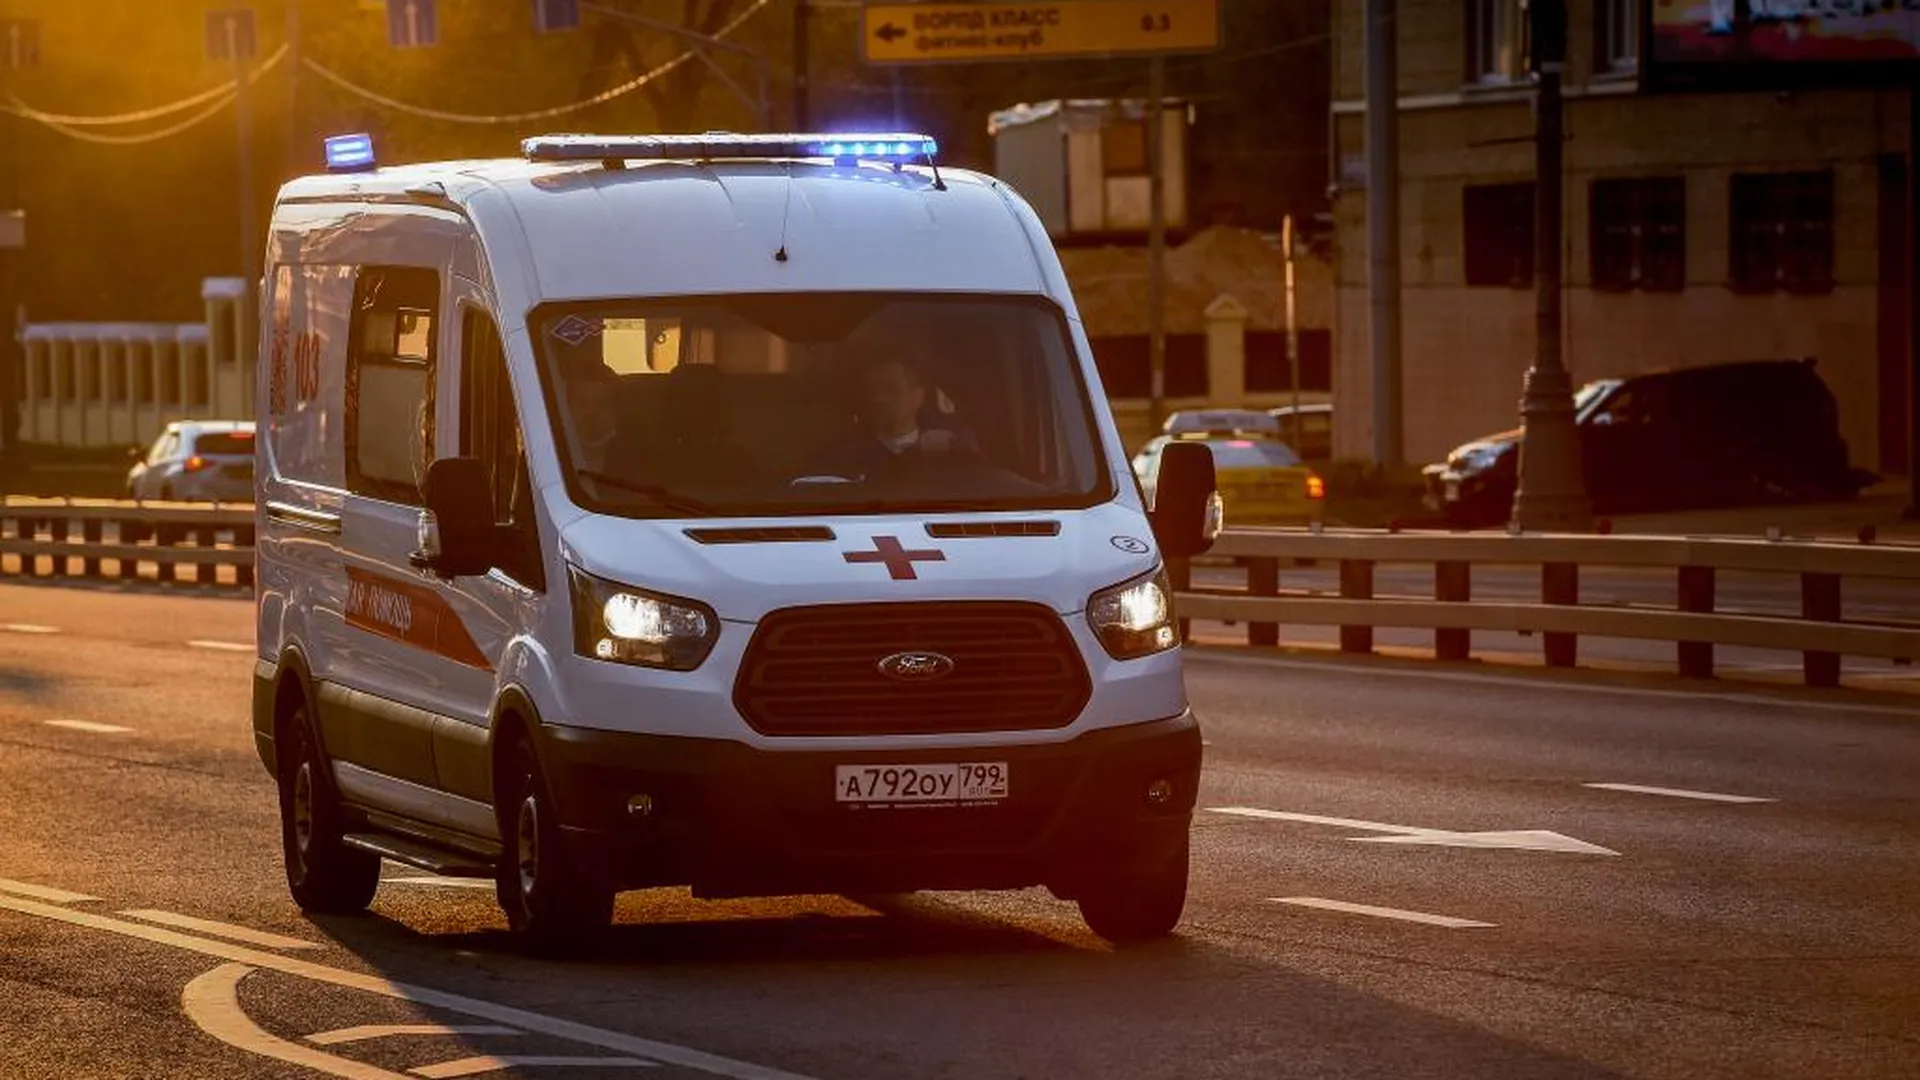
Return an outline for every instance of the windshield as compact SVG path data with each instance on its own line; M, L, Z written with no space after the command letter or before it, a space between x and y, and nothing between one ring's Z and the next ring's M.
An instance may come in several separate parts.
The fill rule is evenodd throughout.
M1302 460L1286 443L1270 440L1237 440L1210 440L1209 444L1217 468L1263 468L1300 466Z
M254 434L250 431L239 431L235 432L202 432L193 439L193 452L204 455L244 455L251 456L254 452Z
M638 517L910 512L949 509L1025 509L1087 507L1112 495L1094 429L1091 405L1059 310L1048 304L1014 297L845 294L783 294L564 305L537 311L533 323L571 492L592 510Z
M1577 391L1573 398L1574 411L1577 418L1584 418L1592 406L1608 392L1621 384L1619 379L1604 379L1586 384Z

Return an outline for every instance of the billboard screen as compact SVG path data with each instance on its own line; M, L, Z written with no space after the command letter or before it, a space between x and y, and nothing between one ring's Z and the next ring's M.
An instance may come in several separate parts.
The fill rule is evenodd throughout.
M1689 80L1799 83L1818 70L1824 78L1877 78L1912 70L1920 61L1920 0L1649 0L1647 22L1649 74L1687 76Z

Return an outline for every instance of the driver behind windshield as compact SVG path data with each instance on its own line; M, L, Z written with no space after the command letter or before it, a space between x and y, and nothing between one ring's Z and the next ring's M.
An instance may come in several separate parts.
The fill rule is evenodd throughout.
M846 478L871 480L905 476L924 461L980 456L974 434L954 418L932 407L933 391L920 364L910 357L897 354L870 355L857 362L857 423L822 450L821 471Z

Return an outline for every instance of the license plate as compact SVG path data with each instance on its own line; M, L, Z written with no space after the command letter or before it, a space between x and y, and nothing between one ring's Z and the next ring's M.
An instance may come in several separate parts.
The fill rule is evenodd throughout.
M977 762L903 765L842 765L836 767L835 790L837 802L868 804L908 803L958 803L1003 800L1008 796L1009 770L1006 762Z
M1447 481L1445 485L1445 499L1449 502L1458 502L1460 495L1460 485L1458 481Z

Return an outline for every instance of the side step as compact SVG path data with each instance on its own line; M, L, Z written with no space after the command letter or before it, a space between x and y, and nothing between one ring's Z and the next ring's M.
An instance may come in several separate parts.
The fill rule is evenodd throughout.
M492 879L496 868L471 854L450 850L419 841L383 833L352 833L341 837L345 845L445 877Z

